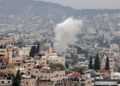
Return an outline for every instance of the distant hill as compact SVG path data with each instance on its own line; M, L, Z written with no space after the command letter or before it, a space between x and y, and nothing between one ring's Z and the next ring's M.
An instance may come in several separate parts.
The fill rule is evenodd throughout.
M48 2L41 1L27 0L2 0L4 1L0 1L0 16L3 16L1 17L11 15L27 16L33 15L38 16L46 16L46 18L48 14L49 15L53 16L58 15L58 16L61 15L74 15L74 12L75 10L69 7L65 7L60 5Z
M0 2L0 18L1 20L4 19L2 20L6 19L6 16L13 15L17 17L19 16L21 18L25 18L29 17L28 18L32 16L39 16L43 19L47 20L51 19L55 20L54 19L57 21L62 20L60 19L64 17L75 16L82 16L84 15L93 16L97 14L110 13L120 13L120 10L119 9L113 10L98 10L90 9L76 10L72 8L68 7L53 3L49 2L40 1L28 0L3 0L1 1Z

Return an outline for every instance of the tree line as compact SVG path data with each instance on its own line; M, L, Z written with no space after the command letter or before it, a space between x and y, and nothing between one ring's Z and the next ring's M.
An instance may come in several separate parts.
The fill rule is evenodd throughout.
M90 58L88 68L90 69L99 70L100 68L100 64L99 55L97 54L95 58L94 65L93 62L93 56L90 56ZM106 61L105 68L103 69L107 70L110 70L109 62L109 58L107 56Z

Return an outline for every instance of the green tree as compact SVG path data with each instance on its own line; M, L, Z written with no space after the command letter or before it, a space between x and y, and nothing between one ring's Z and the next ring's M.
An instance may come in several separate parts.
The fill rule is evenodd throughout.
M83 71L87 70L85 68L81 68L75 67L72 71L78 72L78 73L82 74L83 72Z
M15 74L12 74L13 79L12 80L12 86L20 86L19 80L13 75Z
M16 78L20 81L21 79L21 74L19 69L16 74Z
M87 69L83 68L79 68L78 71L78 73L82 74L83 72L84 71Z
M36 46L32 46L29 54L29 57L34 57L36 53Z
M93 69L92 60L92 54L90 57L88 68L89 66L89 69Z
M65 70L65 66L63 64L59 63L52 63L49 65L50 69L56 69Z
M100 65L99 56L97 53L94 64L94 70L99 70L100 69Z
M109 66L109 58L107 56L106 61L105 70L109 70L110 69Z
M37 45L36 53L39 53L40 47L39 41Z
M68 68L69 68L69 64L67 63L65 63L65 67Z

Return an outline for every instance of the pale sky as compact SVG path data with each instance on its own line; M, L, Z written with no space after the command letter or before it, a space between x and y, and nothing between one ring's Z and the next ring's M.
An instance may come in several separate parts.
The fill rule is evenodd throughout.
M92 9L90 8L99 9L120 9L120 0L41 0L44 1L48 1L61 4L67 6L69 6L76 9L82 9L87 8Z

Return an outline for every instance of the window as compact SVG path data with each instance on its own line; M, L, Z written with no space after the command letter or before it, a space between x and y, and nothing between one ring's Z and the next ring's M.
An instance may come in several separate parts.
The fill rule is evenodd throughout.
M45 63L48 64L49 64L49 62Z
M28 66L31 66L31 64L28 64Z
M1 81L1 83L4 83L4 81Z
M7 82L10 83L10 81Z
M88 81L88 84L91 84L91 81Z
M20 60L16 60L16 62L20 62Z
M58 74L56 74L56 77L58 77Z
M27 69L30 71L32 69Z
M28 84L28 82L25 83Z

